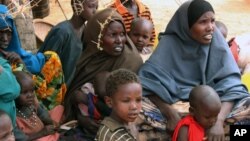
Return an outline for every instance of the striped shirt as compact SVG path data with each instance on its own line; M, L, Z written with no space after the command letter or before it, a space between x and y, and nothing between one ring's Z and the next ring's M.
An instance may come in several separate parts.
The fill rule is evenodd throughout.
M123 6L120 0L115 0L115 2L109 7L114 8L115 8L119 14L123 17L123 19L127 33L128 32L130 31L131 23L132 22L134 18L133 14L130 13L124 5ZM136 3L138 7L138 13L137 17L141 17L145 18L149 20L153 23L153 22L149 8L145 5L139 1L137 0L135 0ZM154 46L155 39L156 37L155 28L153 28L151 41L150 42L149 46Z
M136 141L136 140L123 125L118 122L110 117L106 117L102 122L100 127L95 138L95 141Z

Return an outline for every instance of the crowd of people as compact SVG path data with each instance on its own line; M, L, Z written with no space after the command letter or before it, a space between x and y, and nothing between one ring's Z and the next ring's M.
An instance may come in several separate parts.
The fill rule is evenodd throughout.
M232 124L243 125L250 124L250 97L247 87L241 82L242 71L231 48L231 44L226 42L227 30L223 23L215 20L215 12L211 4L205 0L190 0L183 3L171 18L164 32L160 33L157 39L154 24L149 8L139 0L116 0L110 5L104 9L98 10L99 0L70 0L73 11L71 19L63 21L52 28L49 32L44 42L36 54L30 53L22 48L14 20L6 5L0 3L0 119L0 140L17 141L29 141L33 140L42 141L114 141L118 140L147 141L161 141L171 140L176 141L197 140L222 141L227 140L228 132L225 127ZM70 126L67 130L61 126L76 120L76 126ZM154 46L156 39L158 44Z

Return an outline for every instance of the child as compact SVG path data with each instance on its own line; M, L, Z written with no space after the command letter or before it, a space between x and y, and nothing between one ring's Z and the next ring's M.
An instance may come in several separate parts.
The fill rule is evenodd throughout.
M180 121L179 122L176 127L173 136L172 141L188 141L186 140L193 141L199 141L206 140L205 135L205 131L207 130L214 125L217 120L217 117L219 113L221 108L221 104L220 99L218 95L214 89L209 86L205 85L201 85L192 89L192 90L189 97L190 104L190 108L189 109L190 115L189 115L185 117Z
M106 82L106 92L108 96L105 97L105 101L108 106L112 109L111 116L107 117L102 121L96 136L95 141L106 141L125 140L136 141L135 137L128 130L125 126L128 126L130 122L134 122L138 116L141 109L142 89L139 79L136 74L132 72L125 69L119 69L112 72L111 73Z
M45 39L44 43L42 45L39 49L39 52L44 52L50 50L52 50L56 52L59 56L61 61L66 84L69 86L71 81L74 76L76 64L77 61L81 55L81 54L84 49L84 47L82 43L83 39L83 32L86 25L85 24L95 13L98 7L98 0L71 0L71 5L73 12L71 19L63 21L52 28Z
M1 120L0 125L0 141L15 141L15 137L14 136L12 122L10 118L7 113L1 110L0 111L0 122Z
M245 84L248 89L249 93L250 91L250 59L249 55L250 51L250 34L244 34L242 35L241 35L234 37L228 41L229 46L231 51L238 66L241 72L242 76L242 80L243 84ZM222 22L220 21L216 21L215 23L217 27L226 39L228 32L226 25Z
M130 34L128 34L132 41L133 42L140 53L144 62L149 58L152 53L152 47L150 46L148 46L151 38L152 38L153 25L152 22L144 18L137 18L133 20L131 24L131 29L129 33Z
M32 79L32 76L26 72L20 71L15 71L14 74L21 87L21 91L20 95L16 100L17 113L17 117L16 121L17 123L17 127L21 130L28 136L28 140L34 140L43 137L45 138L39 139L39 141L44 140L57 141L59 134L55 134L56 125L57 123L52 120L46 110L40 105L38 103L35 99L34 92L34 83ZM48 135L52 135L53 134L55 135L51 136L46 136Z
M140 1L138 0L115 0L115 2L109 7L115 8L118 13L123 17L123 19L127 33L128 32L131 30L131 23L133 19L141 17L145 18L149 20L153 23L153 22L149 8ZM154 44L156 36L154 26L152 32L152 37L150 40L149 46L154 46Z
M228 30L226 26L223 22L219 21L215 21L215 24L216 26L220 31L226 40L228 34Z

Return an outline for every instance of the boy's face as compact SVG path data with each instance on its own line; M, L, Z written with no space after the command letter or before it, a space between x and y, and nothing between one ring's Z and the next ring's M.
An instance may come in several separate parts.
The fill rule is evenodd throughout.
M0 122L1 120L0 125L0 141L15 141L15 137L14 136L12 123L10 119L7 115L4 115L0 116Z
M220 111L220 106L216 105L203 104L199 106L197 106L197 107L193 109L193 113L192 113L195 119L202 127L206 129L210 128L214 125L217 120L218 115Z
M95 14L98 7L98 0L85 0L85 2L83 4L83 12L81 13L81 17L87 21Z
M129 32L129 36L139 51L141 52L144 47L147 47L148 43L149 44L151 37L152 32L152 28L151 27L146 25L142 23L142 24L137 23L133 29Z
M107 98L109 102L106 101L107 103L112 109L111 117L112 117L122 123L128 124L127 123L135 121L141 109L142 92L142 88L140 84L136 83L129 83L120 86L115 94L113 94L113 96Z
M18 98L18 105L23 106L29 106L34 104L34 83L32 79L30 78L25 78L25 80L22 80L21 85L20 83L21 87L21 92L19 97Z
M10 42L12 38L12 32L10 28L6 28L1 30L0 31L0 48L4 49L8 48Z

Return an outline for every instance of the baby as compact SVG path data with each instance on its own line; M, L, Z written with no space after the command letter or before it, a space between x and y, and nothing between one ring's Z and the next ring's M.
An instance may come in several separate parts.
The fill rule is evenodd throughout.
M210 128L215 124L216 120L221 108L221 104L220 99L218 95L214 89L209 86L205 85L201 85L192 89L192 90L189 97L190 104L190 108L189 109L190 115L187 116L180 120L175 129L173 136L172 141L187 141L187 140L191 141L200 140L198 141L206 140L205 133L206 130Z
M144 18L137 18L133 20L131 24L131 29L128 35L130 35L129 36L134 44L138 50L142 57L144 62L147 60L152 53L152 48L149 44L152 37L152 34L153 26L152 22Z

